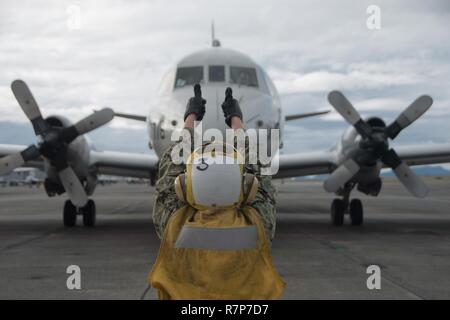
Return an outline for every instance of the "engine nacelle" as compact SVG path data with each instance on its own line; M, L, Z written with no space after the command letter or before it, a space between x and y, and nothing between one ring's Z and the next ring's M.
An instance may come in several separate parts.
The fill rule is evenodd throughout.
M91 144L85 136L79 136L67 146L67 153L66 155L68 164L71 166L85 188L88 195L92 194L95 188L97 178L95 172L92 172L89 167ZM59 194L64 190L60 182L57 171L51 164L49 160L44 159L44 169L47 175L45 186L48 195L51 196ZM66 118L61 116L51 116L45 119L48 124L53 128L67 128L73 124Z
M336 148L337 156L339 165L350 158L359 160L359 164L361 165L361 170L355 175L351 181L352 182L358 185L358 189L365 194L378 195L381 189L381 180L379 177L382 166L380 162L367 157L367 150L363 147L365 142L361 136L356 131L354 127L349 127L343 134L339 143ZM380 130L386 127L385 123L381 118L373 117L366 120L369 125L375 130Z

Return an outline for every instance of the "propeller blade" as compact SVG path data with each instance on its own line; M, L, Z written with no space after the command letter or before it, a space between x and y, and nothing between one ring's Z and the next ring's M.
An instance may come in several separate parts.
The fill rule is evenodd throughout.
M43 135L49 131L49 127L46 121L42 117L39 107L36 102L32 94L27 85L24 81L20 80L16 80L11 83L11 88L17 100L23 111L32 124L36 135Z
M62 133L64 140L68 143L72 142L77 136L84 134L102 126L110 121L114 118L114 111L110 108L104 108L104 109L97 111L89 116L81 120L74 125L69 127L65 129Z
M411 124L424 114L431 106L433 102L433 100L430 96L424 95L418 98L399 115L395 121L386 128L386 135L392 139L395 139L400 132Z
M83 187L80 181L71 167L69 166L59 171L59 177L71 201L75 206L80 207L84 207L88 200L87 196Z
M40 156L40 152L36 146L32 145L21 152L9 155L4 157L0 159L0 175L6 174L12 171L16 168L21 166L27 161L35 159Z
M402 162L402 164L395 169L394 168L394 172L397 177L402 184L407 188L410 193L419 198L423 198L427 196L429 192L427 185L412 171L408 165Z
M327 179L324 183L324 189L328 192L335 192L347 182L360 170L360 166L352 159L348 159L335 170L333 172Z
M341 92L337 91L331 91L328 96L328 101L343 118L352 125L353 125L359 134L364 137L369 137L372 132L372 127L367 123L363 120L357 111L349 101Z
M382 160L387 166L391 167L398 179L405 187L408 191L416 197L420 198L424 198L428 194L429 190L426 184L411 170L409 166L400 159L397 154L392 148L383 155Z

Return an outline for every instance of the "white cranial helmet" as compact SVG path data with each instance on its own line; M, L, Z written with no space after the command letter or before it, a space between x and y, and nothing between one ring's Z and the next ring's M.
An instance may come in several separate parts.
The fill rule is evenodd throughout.
M254 175L244 171L244 160L240 154L232 146L217 142L197 149L189 156L186 168L186 173L176 178L175 185L175 189L179 198L185 202L198 209L219 208L225 208L236 207L253 201L257 191L258 185L258 181Z

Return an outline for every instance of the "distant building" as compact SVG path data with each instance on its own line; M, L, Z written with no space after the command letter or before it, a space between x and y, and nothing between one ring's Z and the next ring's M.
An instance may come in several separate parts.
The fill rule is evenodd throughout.
M10 173L6 175L0 176L0 184L5 186L29 184L29 185L34 184L40 183L44 181L46 176L44 172L38 169L34 168L16 168Z

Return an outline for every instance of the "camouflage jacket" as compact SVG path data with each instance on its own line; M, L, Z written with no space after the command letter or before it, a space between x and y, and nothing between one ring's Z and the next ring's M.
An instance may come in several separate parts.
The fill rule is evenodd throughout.
M175 192L174 181L178 175L184 173L186 168L185 164L174 164L171 159L171 153L176 143L173 143L164 153L160 160L158 174L158 179L156 183L156 197L153 210L153 221L158 235L161 239L167 223L171 215L185 204L179 200ZM276 219L275 215L276 211L275 207L276 201L276 192L271 181L271 175L260 175L260 167L257 165L251 165L251 168L259 180L259 186L257 194L251 206L255 208L261 216L268 237L271 241L275 236Z

